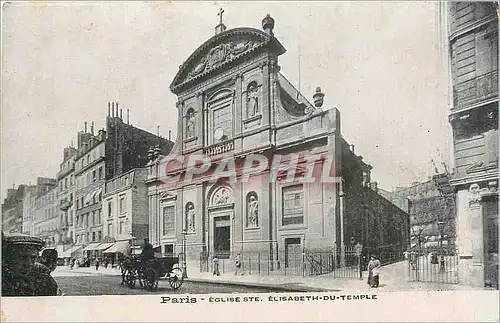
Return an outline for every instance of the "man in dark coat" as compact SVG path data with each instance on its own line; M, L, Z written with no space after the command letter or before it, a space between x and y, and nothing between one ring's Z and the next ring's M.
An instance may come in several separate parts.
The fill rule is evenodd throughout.
M35 267L35 261L39 251L44 245L44 241L36 237L20 234L2 234L2 296L37 296L39 291L38 289L37 270Z
M57 250L53 249L43 249L40 262L35 262L34 266L35 268L33 277L36 283L36 296L56 296L61 294L58 288L57 283L51 275L51 272L57 268L57 257L58 255Z
M145 238L144 241L144 245L143 249L141 253L141 259L142 261L146 261L154 258L154 252L152 244L149 243L149 239Z

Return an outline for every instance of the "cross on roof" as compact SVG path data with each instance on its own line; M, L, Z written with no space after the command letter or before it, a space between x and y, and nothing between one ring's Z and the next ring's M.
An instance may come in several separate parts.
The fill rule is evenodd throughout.
M222 15L224 12L225 11L221 8L220 7L218 15L220 19L220 25L222 25Z

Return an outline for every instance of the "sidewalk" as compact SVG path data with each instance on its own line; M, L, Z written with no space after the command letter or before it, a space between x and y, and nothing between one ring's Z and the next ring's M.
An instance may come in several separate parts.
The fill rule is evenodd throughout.
M121 270L116 268L110 268L100 267L96 271L95 266L87 267L80 267L71 269L67 266L58 266L52 274L53 278L54 277L75 276L84 274L93 275L104 275L121 276Z
M304 277L300 276L268 275L235 275L227 272L219 276L215 276L210 273L201 273L193 268L192 272L188 270L188 279L185 281L202 282L216 284L238 285L256 287L266 288L283 291L309 292L330 291L338 291L361 292L365 291L390 292L415 291L443 291L466 290L484 290L482 289L456 284L452 284L421 282L408 282L408 269L406 260L396 263L385 266L381 269L380 278L380 286L376 289L370 288L366 282L367 276L367 272L363 271L363 279L349 278L335 278L327 275L317 276L308 276Z

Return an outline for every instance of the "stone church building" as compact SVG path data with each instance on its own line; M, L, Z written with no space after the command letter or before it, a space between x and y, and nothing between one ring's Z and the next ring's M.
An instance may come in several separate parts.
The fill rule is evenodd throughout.
M231 260L237 253L263 253L273 259L305 250L331 250L350 243L372 244L373 248L394 243L407 248L409 217L370 188L370 166L354 153L354 146L348 144L341 136L340 112L335 108L322 109L324 95L319 87L312 96L312 105L280 72L278 57L285 53L285 48L273 34L275 20L268 15L262 21L262 30L251 28L226 29L222 22L217 26L215 35L199 46L181 66L170 87L171 91L177 95L178 133L174 147L168 156L151 157L148 167L149 217L150 242L163 254L187 252L187 257L195 263L202 252ZM188 159L193 156L208 159L210 164L203 173L191 173ZM245 178L245 170L256 165L251 156L257 155L269 161L268 166ZM370 211L369 222L361 219L364 211L349 211L349 205L364 205L367 210L377 199L382 202ZM370 226L361 225L380 221L391 223L391 233L383 232L381 222L376 233L370 234ZM236 176L223 176L221 165L232 165L236 168ZM365 194L354 194L354 190L361 192L370 191Z

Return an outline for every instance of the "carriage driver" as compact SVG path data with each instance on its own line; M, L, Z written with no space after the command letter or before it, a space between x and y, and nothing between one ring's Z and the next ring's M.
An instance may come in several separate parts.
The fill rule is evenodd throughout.
M144 247L141 253L141 260L144 262L154 258L154 252L152 244L149 243L149 239L145 237L144 242Z
M152 244L149 243L149 239L145 237L144 242L144 246L140 256L140 262L139 267L141 271L145 272L147 262L152 259L154 259L154 252Z

